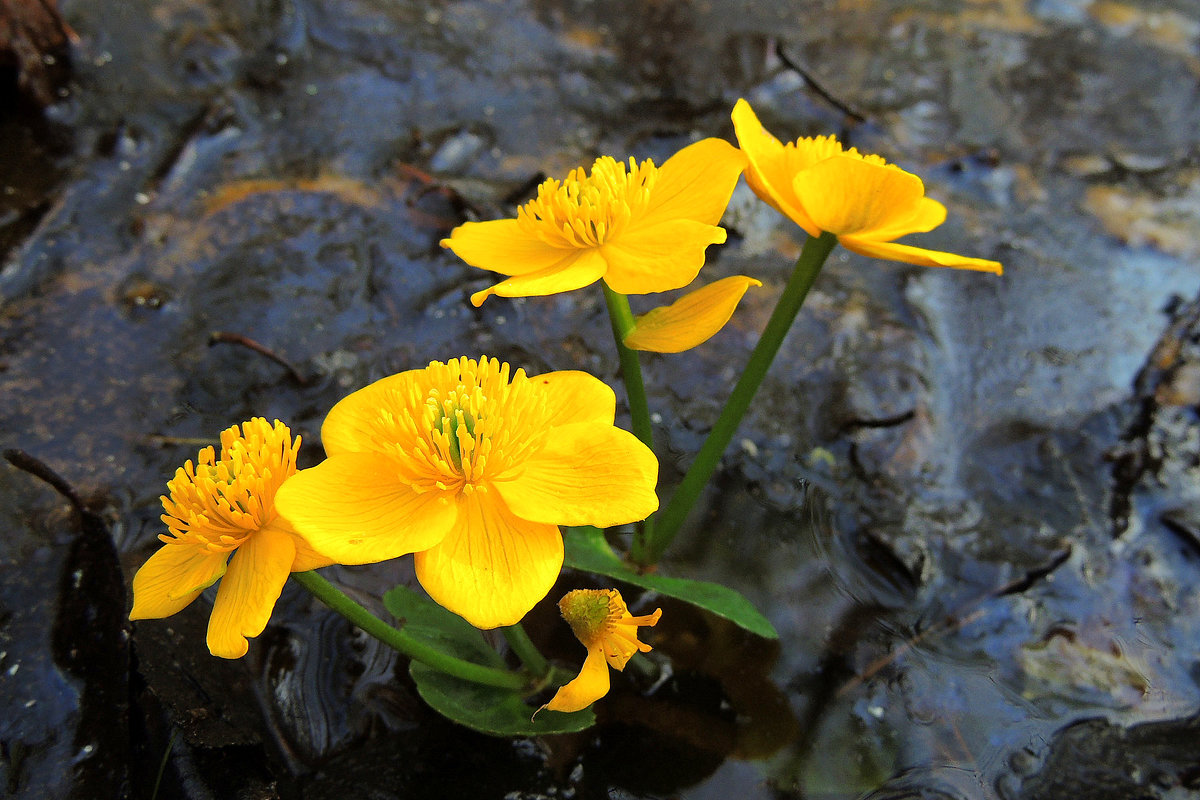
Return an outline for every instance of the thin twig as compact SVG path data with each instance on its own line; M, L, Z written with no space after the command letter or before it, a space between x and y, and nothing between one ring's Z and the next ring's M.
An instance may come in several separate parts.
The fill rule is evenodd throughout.
M234 333L217 331L211 334L209 338L209 346L221 343L236 344L251 350L273 361L286 369L291 377L301 386L310 386L310 380L303 375L294 365L273 351L258 342L243 335Z
M861 124L867 121L866 117L835 97L818 83L809 72L801 67L785 54L782 42L776 42L775 49L775 54L785 66L800 75L812 91L846 116L856 124Z
M3 453L4 457L14 466L44 481L66 498L78 512L84 512L84 507L82 501L72 486L63 478L42 461L20 449L6 449Z

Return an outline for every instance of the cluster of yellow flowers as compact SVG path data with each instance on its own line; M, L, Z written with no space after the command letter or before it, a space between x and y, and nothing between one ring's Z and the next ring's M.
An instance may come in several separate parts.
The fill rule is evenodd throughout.
M233 659L247 653L246 638L262 633L288 574L331 564L367 564L415 553L417 577L433 599L481 629L515 624L548 593L563 565L563 544L558 525L612 526L644 519L656 509L657 462L652 452L629 432L615 427L615 394L606 384L583 372L561 371L531 377L493 359L459 358L385 378L342 399L329 413L320 432L328 457L317 467L296 471L296 442L284 424L257 418L224 431L219 461L210 447L178 471L163 502L170 536L134 577L133 619L165 617L180 610L224 575L209 624L208 643L213 654Z
M932 230L947 218L944 205L925 196L921 179L875 156L844 148L834 137L802 138L784 145L764 128L745 99L737 101L732 116L739 149L712 137L686 147L657 168L649 161L627 166L608 157L595 160L590 175L576 168L565 181L548 180L540 186L537 197L519 209L517 218L459 225L442 244L471 265L512 277L471 297L477 307L491 294L508 297L545 295L576 289L600 280L620 294L660 293L688 286L700 272L708 245L725 242L725 231L717 226L741 174L759 197L813 236L831 232L845 248L867 256L927 266L939 266L1001 273L1000 263L895 243L900 236ZM762 285L752 277L734 276L698 289L669 306L657 308L639 318L624 342L629 348L661 352L678 352L701 344L723 327L748 287Z
M283 423L256 418L222 432L220 458L210 446L178 470L163 499L164 544L134 576L132 620L176 614L220 579L208 631L208 646L215 655L237 659L264 629L289 573L335 564L367 564L414 553L417 578L433 599L481 629L515 624L549 592L564 563L560 525L614 526L642 520L657 510L657 461L648 446L615 425L615 394L606 384L583 372L561 371L531 377L494 359L460 357L387 377L349 395L333 406L320 431L327 458L314 468L296 471L297 440ZM613 291L628 294L658 293L685 287L697 277L709 245L726 241L719 223L740 175L761 198L813 235L832 233L850 251L909 263L1001 272L999 263L896 244L893 239L934 228L945 219L945 207L926 197L920 179L874 156L860 154L827 136L783 144L765 130L745 100L732 113L740 149L718 139L705 139L681 150L661 166L603 158L560 181L547 180L514 219L462 224L442 243L468 263L509 277L470 298L478 306L489 296L533 296L572 290L603 280ZM587 705L608 691L607 665L621 670L634 652L650 648L637 640L637 627L655 625L660 614L633 618L617 591L570 593L559 606L588 652L583 671L544 708L570 711ZM738 275L702 287L637 319L624 344L634 349L674 353L698 345L723 327L754 279Z

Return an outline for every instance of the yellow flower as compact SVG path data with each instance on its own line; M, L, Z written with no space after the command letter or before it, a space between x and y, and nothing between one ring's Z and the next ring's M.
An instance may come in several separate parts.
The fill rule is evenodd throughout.
M619 592L615 590L575 590L564 596L559 604L561 614L587 649L587 655L580 673L576 678L559 688L554 697L538 711L545 709L567 712L581 710L605 695L610 687L608 667L621 671L635 652L648 652L653 648L637 639L638 627L656 625L661 615L661 608L650 615L636 617L631 616Z
M531 377L496 360L459 358L384 378L342 399L328 414L321 431L328 458L316 467L298 472L279 493L277 505L317 550L342 564L372 563L414 552L417 578L434 600L482 629L514 624L549 591L561 568L564 551L558 524L606 527L644 519L656 509L657 462L652 452L629 432L614 427L615 395L606 384L583 372L561 371Z
M212 446L199 451L195 466L189 459L168 484L170 497L161 497L169 533L158 536L165 544L137 572L133 581L134 604L129 619L163 618L178 612L191 603L206 588L222 578L208 626L207 643L212 654L226 658L239 658L249 650L246 638L262 633L289 573L330 565L331 560L314 552L275 509L274 498L281 484L295 472L299 437L293 442L288 427L276 420L273 426L261 418L255 418L221 433L221 457L217 461Z
M892 241L908 234L933 230L945 220L946 210L942 204L925 196L922 180L875 155L861 155L854 149L845 150L835 137L803 138L785 145L768 132L745 100L738 100L732 114L736 135L749 163L746 172L747 182L759 197L816 237L823 232L834 233L843 247L866 256L926 266L939 266L1002 273L1002 266L997 262L899 244Z
M755 279L739 275L722 279L688 293L668 306L658 307L636 318L634 328L625 336L623 343L631 349L664 353L677 353L697 346L713 336L727 323L741 298L750 286L762 286L761 282Z
M564 181L547 180L539 187L537 197L520 208L516 219L463 223L440 243L471 265L512 277L470 297L476 307L492 294L507 297L546 295L582 288L602 278L612 290L626 295L667 291L687 285L695 278L704 262L706 247L726 240L725 230L717 226L746 162L741 152L722 140L708 138L684 148L657 168L652 161L621 163L607 156L595 160L589 175L583 168L574 169Z

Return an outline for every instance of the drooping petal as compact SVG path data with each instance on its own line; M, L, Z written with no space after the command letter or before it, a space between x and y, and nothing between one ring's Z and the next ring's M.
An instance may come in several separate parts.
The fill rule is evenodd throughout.
M419 405L424 399L424 389L418 385L424 373L423 368L395 374L376 381L344 397L331 408L321 428L321 441L328 456L359 452L387 452L389 438L381 432L381 416L384 411L392 416L411 416L419 414Z
M573 250L552 246L524 231L515 218L480 222L467 222L455 228L449 237L441 240L441 246L451 250L470 265L511 276L528 274L562 266L563 261L574 254Z
M264 630L289 574L295 553L292 534L269 526L254 533L231 557L228 569L219 586L208 628L207 641L211 654L225 658L241 658L248 650L247 637L256 637Z
M722 139L707 138L686 147L668 159L660 168L645 211L633 224L640 226L650 226L676 219L689 219L709 225L717 225L725 211L738 179L747 164L745 154Z
M195 600L203 590L217 581L225 573L229 552L209 552L193 546L166 544L153 554L135 574L132 584L134 599L130 620L163 618L178 612Z
M849 250L870 257L902 262L922 266L945 267L987 272L999 275L1003 273L1001 262L968 257L946 252L929 250L891 242L878 242L856 237L839 237L839 242Z
M591 423L579 423L555 428L541 451L527 461L524 469L514 480L493 483L513 514L524 519L564 525L593 525L601 528L645 519L658 508L658 500L654 490L659 465L652 451L628 431L610 426Z
M723 243L726 239L726 232L722 228L687 219L678 219L649 226L640 226L624 232L619 238L603 245L600 251L608 266L603 280L615 291L624 294L643 294L667 291L685 286L695 278L705 261L705 250L709 245Z
M760 281L744 276L731 276L690 292L668 306L656 308L637 318L634 329L625 337L624 344L631 349L667 353L676 353L698 346L719 331L730 319L738 303L750 286L762 286Z
M546 404L550 414L545 423L547 427L583 422L599 423L611 426L615 420L616 397L614 391L608 385L591 375L581 371L556 371L531 377L530 383L540 388L546 399Z
M470 302L478 308L490 295L506 297L542 296L573 290L587 286L604 276L608 266L596 249L580 249L571 251L569 256L557 264L536 272L532 272L512 277L487 289L471 294Z
M923 184L917 176L895 167L848 155L840 155L820 162L797 173L793 180L793 188L809 216L818 228L838 235L859 233L889 227L896 219L911 219L924 194Z
M578 676L559 688L550 702L541 707L539 711L547 709L556 711L567 712L582 710L608 693L610 686L608 668L603 651L598 647L590 648Z
M386 560L434 546L455 526L459 514L448 494L435 491L420 493L398 478L394 464L387 457L372 453L344 453L331 456L316 467L300 471L286 482L276 496L276 507L308 541L314 550L340 564L363 564Z
M781 213L794 221L810 235L819 236L820 231L812 221L798 200L792 186L796 165L791 163L784 145L765 128L749 104L743 99L739 99L732 112L735 133L740 147L748 159L746 174L747 183L758 196Z
M486 629L515 624L550 590L561 569L564 554L562 537L557 525L532 522L515 517L500 498L478 490L459 497L461 521L441 543L415 555L417 579L435 601L479 628Z

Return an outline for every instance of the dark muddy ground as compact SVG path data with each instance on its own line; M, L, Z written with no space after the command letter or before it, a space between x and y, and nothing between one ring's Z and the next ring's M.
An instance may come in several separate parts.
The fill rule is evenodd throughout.
M0 472L0 786L12 797L147 797L165 759L161 798L505 797L980 798L1183 798L1200 792L1200 465L1200 14L1192 3L1091 0L874 2L373 2L369 0L62 0L58 6L75 34L70 74L48 109L7 86L0 128L0 441L44 461L79 493L83 515L39 478L6 464ZM463 218L508 215L536 181L604 155L663 158L697 137L732 134L728 112L744 96L781 137L835 132L920 174L951 219L921 244L1004 261L1003 278L872 262L838 251L821 277L712 489L668 560L674 574L725 581L750 596L781 631L774 646L667 603L655 643L676 669L647 699L620 687L598 708L602 725L584 735L514 743L466 733L424 708L395 659L292 587L246 660L224 663L204 650L205 598L172 620L128 626L123 586L156 544L158 499L172 470L225 427L253 415L283 418L304 435L311 464L323 413L342 395L380 376L436 359L486 352L536 370L581 368L618 382L599 290L541 299L465 301L491 280L436 245ZM725 221L731 242L711 251L708 277L747 273L763 280L724 333L693 353L649 358L646 369L666 482L697 447L798 253L800 232L740 187ZM366 599L407 576L407 562L327 572ZM292 361L300 375L233 344L209 345L214 330L254 338ZM530 622L534 635L553 635L549 603Z

